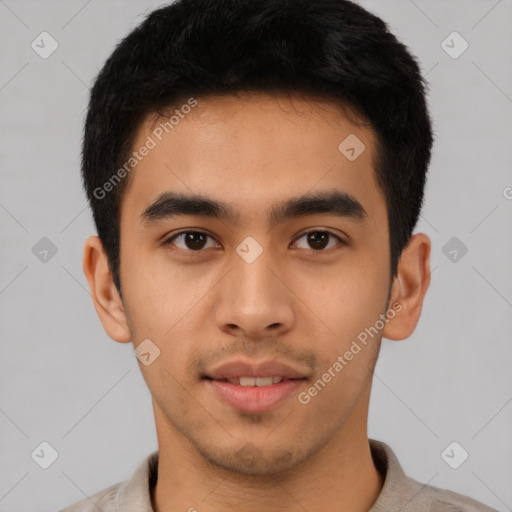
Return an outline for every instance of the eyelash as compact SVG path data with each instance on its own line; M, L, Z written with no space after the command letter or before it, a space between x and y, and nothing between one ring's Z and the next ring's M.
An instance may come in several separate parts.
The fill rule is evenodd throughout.
M314 254L319 254L330 250L343 245L348 245L342 238L330 231L326 230L320 230L316 229L304 233L299 236L296 240L298 240L310 234L315 233L320 233L325 234L338 240L339 244L334 247L319 250L315 249L310 249L310 252ZM201 231L190 230L186 230L175 234L165 239L162 243L163 246L167 246L171 245L174 240L183 235L189 234L191 233L201 235L205 235L213 239L215 238L213 236ZM186 253L197 253L204 252L204 249L193 251L195 250L177 248L176 250Z

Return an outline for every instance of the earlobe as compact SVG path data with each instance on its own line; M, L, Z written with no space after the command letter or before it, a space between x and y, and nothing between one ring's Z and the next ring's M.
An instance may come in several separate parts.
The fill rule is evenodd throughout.
M416 327L420 317L424 299L430 283L430 260L431 242L428 236L420 232L412 236L407 246L402 252L398 266L398 271L392 284L389 302L390 307L396 303L400 303L400 312L385 325L383 332L383 337L394 340L402 340L410 336Z
M88 281L95 308L102 324L109 337L118 342L125 343L131 341L131 335L122 301L112 279L112 275L108 266L108 260L99 237L94 235L89 237L86 241L84 246L83 263L83 271Z

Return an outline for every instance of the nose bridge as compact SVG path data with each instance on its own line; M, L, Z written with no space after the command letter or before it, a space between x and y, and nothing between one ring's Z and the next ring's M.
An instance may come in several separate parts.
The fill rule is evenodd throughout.
M268 301L272 299L275 294L279 294L278 285L279 281L275 276L276 259L272 254L271 250L262 246L257 242L249 237L237 247L237 258L235 258L235 270L233 277L236 280L234 288L237 292L237 300L239 304L246 304L249 306L255 301L262 304L262 301Z
M239 328L247 335L255 336L269 334L264 332L269 326L284 328L288 328L293 320L292 306L286 286L276 276L279 272L279 265L277 259L271 251L260 246L259 254L256 253L257 248L250 239L246 245L240 244L233 260L233 271L229 273L221 291L220 303L216 309L217 321L219 328L230 329Z

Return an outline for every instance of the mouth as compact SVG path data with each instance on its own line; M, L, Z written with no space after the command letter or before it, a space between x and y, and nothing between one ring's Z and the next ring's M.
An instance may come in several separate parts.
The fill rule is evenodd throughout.
M218 401L223 405L242 413L261 413L268 412L283 407L288 398L296 395L307 380L306 378L288 378L279 376L265 377L260 377L244 376L246 377L215 379L206 377L203 381L212 397L212 399Z
M305 380L305 378L290 378L278 376L266 377L255 377L247 376L245 377L230 378L218 379L214 379L209 377L205 377L205 379L210 380L214 380L220 382L226 382L231 384L240 386L245 387L266 387L286 381L293 380Z
M307 380L312 371L299 369L293 366L277 360L268 360L252 361L244 359L239 359L226 362L212 369L208 373L201 375L213 400L219 401L223 406L228 406L240 412L251 413L259 413L272 410L283 404L288 398L297 393Z

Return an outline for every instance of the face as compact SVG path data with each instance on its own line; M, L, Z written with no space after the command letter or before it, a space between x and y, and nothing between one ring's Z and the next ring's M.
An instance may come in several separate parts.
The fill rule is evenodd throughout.
M376 141L371 129L352 123L336 105L318 100L257 95L244 97L211 97L202 99L168 131L154 131L163 120L145 119L133 145L135 151L152 138L155 144L133 169L121 209L121 277L124 311L135 347L145 340L146 364L138 363L152 395L159 438L180 439L211 464L246 474L271 474L293 468L357 428L366 428L367 404L372 373L378 353L382 327L390 290L389 236L385 201L372 165ZM363 345L361 333L377 326ZM341 143L350 136L355 153ZM357 156L361 146L353 146L358 138L366 149ZM202 200L187 204L187 196Z

